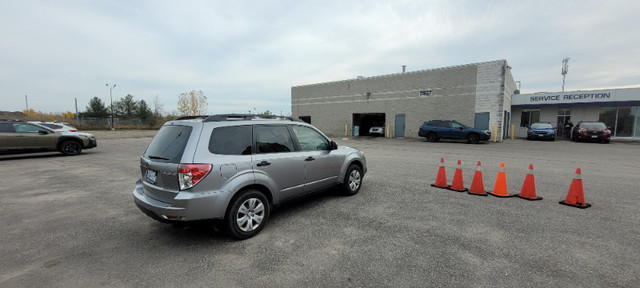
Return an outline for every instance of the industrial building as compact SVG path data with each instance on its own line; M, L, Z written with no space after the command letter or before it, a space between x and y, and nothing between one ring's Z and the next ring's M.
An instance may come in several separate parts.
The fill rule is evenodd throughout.
M518 91L511 73L511 68L505 59L486 62L407 72L404 67L401 73L369 77L361 77L338 81L296 86L291 88L292 106L292 115L312 124L327 134L333 136L357 136L368 135L369 128L375 125L383 124L387 129L386 134L390 137L418 137L419 128L423 121L441 119L454 119L469 126L490 130L498 142L510 136L512 96Z

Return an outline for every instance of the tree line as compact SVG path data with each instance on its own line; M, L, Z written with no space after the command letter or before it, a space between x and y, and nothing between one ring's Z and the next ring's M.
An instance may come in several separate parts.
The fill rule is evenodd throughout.
M179 115L165 115L163 112L164 105L161 104L158 96L153 97L153 101L150 106L145 100L135 100L133 95L129 94L113 102L113 105L106 103L98 97L93 97L88 103L84 112L79 112L77 116L71 112L66 112L61 115L55 115L32 111L24 111L24 115L29 119L48 120L65 121L77 119L86 123L87 122L82 120L92 119L91 123L99 123L102 121L108 121L112 116L120 122L131 120L141 124L152 126L162 123L167 120L174 119L180 116L185 116L204 115L208 114L208 99L201 90L192 90L192 91L179 94L177 108ZM257 115L275 115L268 110Z
M130 119L136 118L146 122L154 117L161 117L161 107L156 106L153 111L150 107L144 100L135 101L133 95L127 94L126 96L117 101L113 102L113 108L110 107L97 97L93 97L89 102L84 112L80 112L78 116L81 118L108 118L112 116L115 118Z

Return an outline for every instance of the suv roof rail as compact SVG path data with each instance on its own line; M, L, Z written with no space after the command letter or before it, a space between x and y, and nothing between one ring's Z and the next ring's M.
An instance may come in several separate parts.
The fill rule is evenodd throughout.
M25 121L17 119L0 119L0 121L11 122L25 122Z
M286 120L290 121L303 122L303 121L297 118L280 116L274 115L268 115L246 114L218 114L207 117L204 121L205 122L231 121L248 120Z
M190 116L182 116L174 120L184 120L201 119L205 119L209 117L209 115L194 115Z

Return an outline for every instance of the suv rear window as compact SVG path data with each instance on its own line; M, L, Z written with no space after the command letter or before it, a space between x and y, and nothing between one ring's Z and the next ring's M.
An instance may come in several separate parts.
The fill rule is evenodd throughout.
M230 127L220 127L213 130L209 143L209 151L214 154L233 155L250 155L252 146L252 126L232 126Z
M149 145L144 155L147 158L162 162L175 163L179 163L183 153L192 131L192 127L186 126L163 126L158 132Z

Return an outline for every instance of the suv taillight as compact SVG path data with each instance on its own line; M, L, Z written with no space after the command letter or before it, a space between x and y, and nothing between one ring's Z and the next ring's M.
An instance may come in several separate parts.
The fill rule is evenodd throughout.
M178 179L180 187L180 190L185 190L193 187L209 173L211 169L212 165L210 164L180 164L178 174Z

